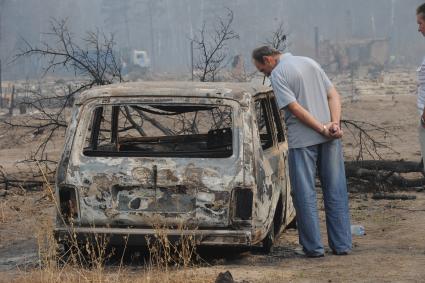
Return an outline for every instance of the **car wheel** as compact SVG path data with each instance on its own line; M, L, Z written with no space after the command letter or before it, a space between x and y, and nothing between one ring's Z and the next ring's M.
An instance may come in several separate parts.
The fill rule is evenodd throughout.
M273 250L273 247L275 238L274 225L274 220L271 224L270 230L269 231L264 239L263 238L262 245L262 252L266 254L270 254Z

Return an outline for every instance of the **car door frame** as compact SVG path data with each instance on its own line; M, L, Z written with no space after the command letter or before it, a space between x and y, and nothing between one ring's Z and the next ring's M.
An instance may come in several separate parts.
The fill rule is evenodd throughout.
M284 177L285 191L283 195L285 199L283 214L282 225L282 230L288 225L290 224L295 217L295 209L293 205L291 193L291 186L289 174L288 153L289 152L288 145L286 137L286 133L282 111L278 107L275 95L273 90L270 95L270 103L274 117L275 125L277 128L277 138L278 142L279 154L283 157L284 165L285 169L284 170L285 174L281 177Z
M275 235L278 235L282 229L281 229L284 218L284 210L286 206L283 202L286 198L286 183L283 177L284 173L284 168L280 168L284 162L282 158L281 158L284 147L279 145L275 119L272 108L271 100L270 99L273 94L272 90L264 93L259 93L254 96L254 105L262 100L266 101L266 119L269 124L273 143L270 147L265 149L261 148L262 155L261 153L262 161L257 160L256 162L262 162L263 169L264 171L268 170L272 172L266 172L266 179L269 178L271 188L266 188L266 189L258 187L265 185L259 183L258 172L256 173L257 177L257 186L259 191L263 189L268 192L269 197L268 204L267 218L265 219L264 224L269 232L271 223L274 223ZM279 199L282 199L282 204L279 208L278 206ZM260 129L258 128L260 139L261 144L261 138ZM257 164L256 168L260 168L262 164ZM263 205L267 202L263 199ZM256 121L258 127L258 123L257 116ZM267 173L271 174L267 177ZM264 167L268 167L265 170Z

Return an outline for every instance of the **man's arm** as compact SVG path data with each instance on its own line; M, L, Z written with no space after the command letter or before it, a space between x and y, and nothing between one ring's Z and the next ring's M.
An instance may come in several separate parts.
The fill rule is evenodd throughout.
M336 123L340 126L341 114L341 103L340 96L335 87L331 87L329 90L327 95L331 118L331 122Z
M329 129L331 125L332 124L324 125L316 119L304 108L297 102L296 101L289 104L288 103L287 109L304 124L313 129L319 133L327 137L331 137L329 130Z
M300 104L296 102L290 103L288 106L288 110L303 123L316 131L321 134L327 137L336 138L342 138L343 133L340 127L341 113L341 103L340 96L335 87L331 87L329 90L327 95L329 108L330 109L331 123L324 125L316 119L304 108ZM329 132L330 128L333 131Z
M421 116L421 124L424 129L425 127L425 107Z
M333 138L341 138L343 135L343 131L342 131L340 123L341 119L341 101L340 96L335 87L331 87L329 90L327 95L329 108L330 109L331 123L333 123L330 133Z

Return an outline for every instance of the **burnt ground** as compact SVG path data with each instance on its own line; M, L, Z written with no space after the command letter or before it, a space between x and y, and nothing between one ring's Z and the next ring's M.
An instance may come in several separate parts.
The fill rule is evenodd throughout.
M425 192L404 192L402 193L416 196L416 200L373 200L370 193L359 193L351 192L350 197L352 223L365 226L366 236L354 236L354 250L350 256L336 256L329 254L320 259L306 259L296 254L297 244L297 231L292 229L285 232L280 238L273 253L269 255L248 251L243 252L225 249L217 249L201 252L200 256L206 259L190 270L191 282L213 282L219 273L229 270L237 281L264 282L423 282L425 277ZM50 229L54 213L54 205L43 191L30 192L20 189L7 190L7 196L0 196L0 282L9 282L13 280L17 282L56 282L34 277L32 272L39 268L39 252L37 236ZM417 139L417 115L414 95L381 95L377 96L365 95L353 100L347 100L344 104L344 119L369 121L388 128L391 136L386 140L395 151L383 150L382 155L385 159L418 161L420 157L419 147ZM15 162L24 158L37 141L36 137L28 137L14 142L10 136L1 131L0 138L0 165L7 171L15 174L24 171L24 166ZM144 276L144 265L126 261L126 282L157 282L152 278L148 280ZM355 154L356 148L354 140L347 134L344 139L345 153L348 160ZM323 239L326 244L326 236L322 202L319 198L321 215ZM60 146L56 145L48 158L52 158L60 152ZM171 272L172 277L177 278L182 271ZM114 267L106 267L106 272L114 273ZM11 137L17 137L16 133Z
M296 229L288 229L280 238L273 252L269 256L256 251L241 251L229 249L214 249L200 250L199 255L204 259L198 262L199 267L191 269L194 278L214 278L221 272L229 270L237 281L260 282L281 282L285 281L296 282L422 282L425 275L425 220L425 193L408 193L416 196L417 200L373 200L370 194L350 194L352 219L352 223L364 225L367 235L353 237L354 249L350 256L337 256L327 253L323 259L307 259L294 253L298 246L297 233ZM2 208L7 220L0 225L0 282L8 282L15 278L24 277L27 281L26 272L39 268L37 235L49 225L47 220L52 217L52 206L47 199L39 200L40 193L31 193L26 195L12 194L6 197L6 208ZM140 261L135 262L127 258L124 263L134 277L143 273L144 264ZM319 201L322 224L323 239L326 244L326 238L323 207ZM106 272L114 270L114 264L106 266Z

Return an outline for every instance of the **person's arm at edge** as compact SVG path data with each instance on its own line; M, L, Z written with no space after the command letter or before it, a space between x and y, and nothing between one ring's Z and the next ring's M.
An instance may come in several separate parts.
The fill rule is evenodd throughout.
M421 118L420 123L421 121L421 125L424 129L425 127L425 107L422 112Z

